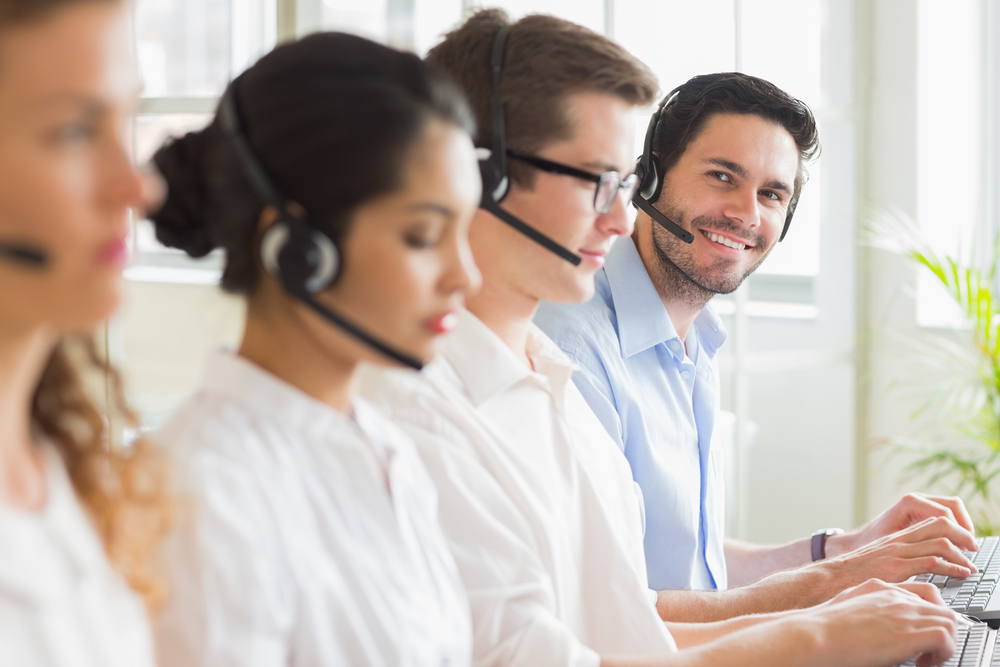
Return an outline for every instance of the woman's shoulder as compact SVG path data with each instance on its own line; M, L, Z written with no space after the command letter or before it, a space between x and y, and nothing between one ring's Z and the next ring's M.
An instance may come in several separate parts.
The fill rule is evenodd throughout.
M42 450L46 468L47 496L45 506L36 512L0 506L0 619L0 646L24 652L29 664L34 651L46 649L43 645L32 646L32 642L80 643L79 650L107 650L106 659L112 659L113 647L100 644L101 637L112 637L121 632L121 651L130 655L133 664L152 665L152 655L148 626L141 601L109 563L95 529L75 494L61 458L53 447L45 446ZM105 628L100 637L82 636L82 628L95 629L95 624ZM59 637L46 635L55 628L62 628Z
M252 410L252 406L233 399L208 392L199 391L188 398L167 421L150 433L151 439L168 450L173 457L183 459L204 458L223 458L245 461L248 450L265 447L281 429L272 424L268 416Z

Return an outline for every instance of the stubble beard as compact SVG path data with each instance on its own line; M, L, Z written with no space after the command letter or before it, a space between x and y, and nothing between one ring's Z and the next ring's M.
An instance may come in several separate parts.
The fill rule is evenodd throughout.
M760 256L743 272L735 273L726 260L720 257L713 265L704 267L697 264L693 247L651 220L651 240L658 267L657 275L653 277L660 294L679 300L695 308L702 308L715 294L729 294L736 290L745 279L757 269L772 249L758 250L766 245L766 241L761 235L751 235L749 239ZM747 238L747 232L728 220L702 217L693 219L688 227L692 233L699 234L698 229L704 225L721 232L732 232L742 238ZM666 215L671 219L679 222L684 216L678 211L672 211Z

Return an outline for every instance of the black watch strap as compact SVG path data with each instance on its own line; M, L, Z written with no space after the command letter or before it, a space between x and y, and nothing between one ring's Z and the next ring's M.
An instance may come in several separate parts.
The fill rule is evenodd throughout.
M812 535L811 542L811 549L812 561L815 562L826 558L826 542L831 535L837 535L845 533L842 529L836 528L826 528L818 530Z

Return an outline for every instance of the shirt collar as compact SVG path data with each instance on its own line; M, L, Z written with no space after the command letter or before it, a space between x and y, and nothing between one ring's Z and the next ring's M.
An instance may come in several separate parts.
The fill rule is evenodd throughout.
M543 376L547 383L547 387L555 398L556 405L561 407L564 400L566 386L570 382L576 367L567 355L545 334L533 323L530 328L527 349L527 354L533 365L536 376Z
M627 358L678 336L666 310L649 276L631 237L621 237L613 245L606 259L605 270L612 294L618 327L618 334L623 358Z
M44 605L62 599L68 587L78 585L80 581L94 577L102 577L107 570L106 556L101 542L75 493L61 457L51 444L43 444L41 448L47 483L47 498L43 507L36 511L0 505L0 521L3 525L5 541L0 549L0 588L6 596L14 595L29 603Z
M606 259L605 271L612 294L622 357L627 358L657 345L679 337L676 331L631 237L621 237L614 243ZM707 354L712 358L727 338L727 333L719 316L710 305L706 304L695 319L693 328L703 343Z
M704 350L710 357L714 357L719 348L723 345L727 338L727 332L720 317L714 310L711 304L706 304L694 321L693 328L697 331L699 339Z
M533 374L493 331L474 315L465 309L459 312L459 322L453 332L446 337L441 353L452 365L465 387L473 404L478 406ZM564 388L571 378L574 367L568 357L535 325L530 324L527 353L535 368L536 373L547 378L550 391L561 397Z

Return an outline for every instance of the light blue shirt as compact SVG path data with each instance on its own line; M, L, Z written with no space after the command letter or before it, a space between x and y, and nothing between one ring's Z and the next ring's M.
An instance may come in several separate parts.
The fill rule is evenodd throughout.
M534 320L578 365L573 380L627 459L644 498L646 525L644 544L651 589L725 589L728 585L724 553L724 466L720 447L712 447L712 435L719 398L719 376L715 354L727 337L719 316L707 305L697 317L685 343L681 341L630 237L616 240L607 257L605 267L596 274L596 294L587 304L542 304Z

